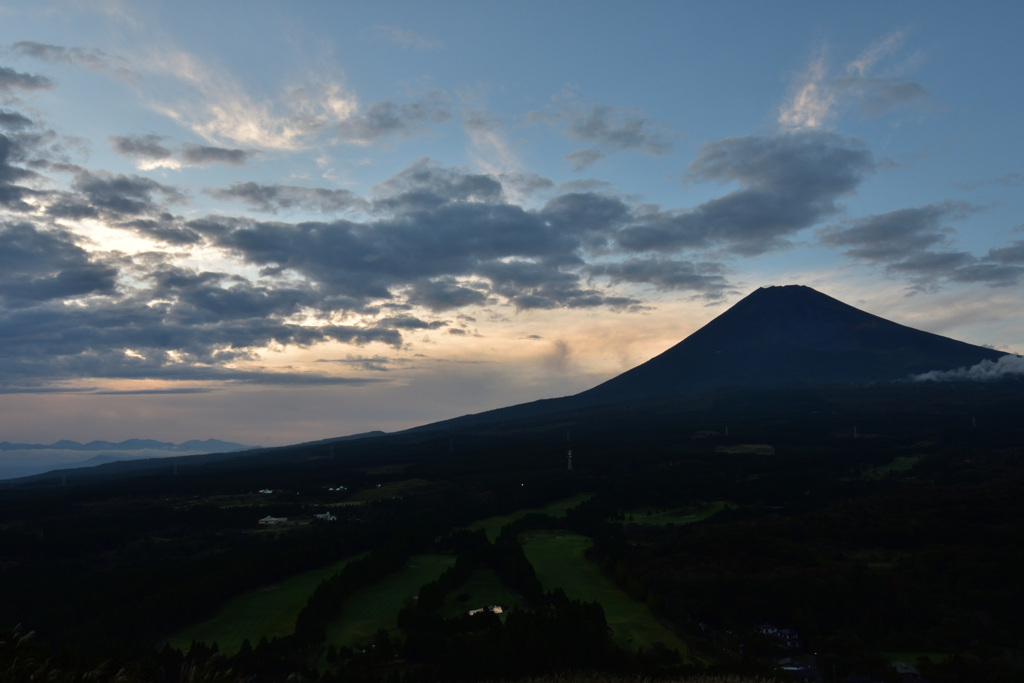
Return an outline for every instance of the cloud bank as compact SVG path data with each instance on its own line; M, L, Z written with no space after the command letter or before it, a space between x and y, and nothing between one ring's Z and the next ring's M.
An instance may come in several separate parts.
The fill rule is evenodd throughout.
M989 360L984 360L973 366L946 371L932 371L913 376L912 381L932 381L936 382L951 381L990 381L1019 376L1024 376L1024 357L1015 355L1006 355L995 361Z

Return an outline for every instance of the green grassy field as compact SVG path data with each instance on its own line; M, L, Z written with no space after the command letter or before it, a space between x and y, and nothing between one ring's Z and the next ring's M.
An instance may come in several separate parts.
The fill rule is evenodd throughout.
M456 557L449 555L419 555L411 558L403 570L354 593L343 605L341 616L328 626L326 643L341 646L351 646L363 640L372 638L378 629L390 630L395 628L399 611L407 600L417 595L421 586L437 579L443 571L454 564Z
M630 523L656 525L662 526L670 523L680 525L691 523L705 519L730 506L725 500L712 502L696 504L685 508L662 510L651 508L640 508L629 512L626 516L626 521Z
M539 512L548 514L555 517L563 517L567 510L576 506L593 495L591 493L583 493L572 497L556 501L543 508L519 510L510 514L488 518L475 522L468 527L473 530L484 529L489 540L493 542L496 538L502 527L530 513Z
M873 477L882 477L894 472L905 472L924 459L925 455L913 455L909 456L897 456L888 464L865 471L866 476Z
M619 645L635 650L641 648L648 649L657 641L687 657L688 649L685 643L658 622L646 604L633 600L596 566L585 558L584 553L590 542L586 536L539 531L526 533L523 538L524 550L546 591L561 587L568 597L586 602L596 601L602 604L609 625L613 631L613 638Z
M293 632L297 615L305 605L308 598L320 583L342 569L354 557L323 568L308 572L240 596L231 601L213 618L189 627L166 640L172 647L187 651L193 641L218 644L220 651L229 654L236 653L246 638L254 646L263 635L269 638L286 636Z

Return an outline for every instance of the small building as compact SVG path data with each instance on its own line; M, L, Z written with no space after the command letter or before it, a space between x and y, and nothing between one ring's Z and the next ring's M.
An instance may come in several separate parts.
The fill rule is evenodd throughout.
M468 611L468 615L472 616L473 615L487 611L496 614L503 614L504 608L500 605L493 605L483 608L479 608Z

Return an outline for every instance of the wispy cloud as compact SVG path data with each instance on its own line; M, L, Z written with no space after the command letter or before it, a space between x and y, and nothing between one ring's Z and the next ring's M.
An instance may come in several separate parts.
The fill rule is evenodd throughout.
M358 99L346 89L339 78L323 74L310 77L304 84L287 87L275 100L253 98L229 73L212 69L187 52L177 49L152 50L141 61L140 70L175 82L183 92L178 98L169 98L155 85L145 89L151 108L173 119L216 146L228 141L247 147L274 150L295 150L310 144L311 139L330 127L346 120L358 110Z
M373 34L375 38L386 41L404 48L433 51L444 49L443 42L425 38L411 31L395 26L378 25L374 27Z
M439 93L431 93L421 101L398 103L387 101L377 102L367 107L365 111L354 112L337 123L337 141L360 145L367 145L383 138L398 138L407 137L429 130L429 125L444 123L452 117L443 98Z
M789 99L780 109L779 122L784 126L796 128L820 128L831 114L836 100L835 92L829 85L827 81L826 57L823 51L811 61L804 73L799 76L793 86L793 92Z
M110 55L99 49L74 46L68 47L29 41L19 41L12 46L12 50L18 54L45 62L81 67L93 71L106 73L129 82L137 82L139 78L137 72L130 67L128 60L120 56Z
M586 148L571 153L564 156L565 160L571 162L573 172L580 172L599 162L605 158L604 153L599 150L592 148Z
M897 53L904 43L905 35L899 30L874 43L845 65L840 74L830 74L827 47L822 47L810 61L806 69L795 78L789 95L779 109L778 121L782 126L793 129L806 128L821 128L837 115L841 107L851 103L869 116L877 116L894 109L914 104L925 104L931 96L923 86L907 78L906 67L898 66L877 74L880 64Z
M317 211L323 213L335 213L353 209L364 209L368 206L366 202L348 190L340 189L314 188L290 185L274 184L261 184L253 182L234 183L229 189L211 189L206 192L217 199L241 201L258 210L275 214L280 210L300 209Z
M352 117L359 108L357 97L345 88L342 78L336 73L312 73L285 88L276 98L255 98L229 73L165 41L158 41L129 58L93 48L54 45L27 41L17 42L12 49L20 55L38 60L107 73L130 83L153 110L165 115L194 132L215 147L221 148L228 142L252 148L274 150L293 150L302 148L323 131ZM0 67L0 91L17 86L23 89L54 86L49 79L22 74Z
M667 125L661 124L647 117L640 109L616 107L600 104L583 102L571 98L564 99L541 110L530 112L528 119L532 121L545 122L563 131L570 139L610 151L641 151L651 156L660 157L671 152L676 134Z

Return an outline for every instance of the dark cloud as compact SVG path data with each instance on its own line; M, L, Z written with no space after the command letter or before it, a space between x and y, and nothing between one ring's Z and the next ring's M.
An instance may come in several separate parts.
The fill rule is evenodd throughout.
M407 283L436 277L472 275L482 263L511 256L538 257L571 248L572 242L545 226L533 215L516 206L455 202L420 210L417 198L412 199L410 211L369 223L344 222L291 224L213 219L187 224L217 245L235 252L247 261L258 265L292 270L332 293L367 299L390 299L394 289Z
M322 359L316 362L342 364L365 371L378 372L388 372L396 360L382 356L362 357L349 355L342 359Z
M55 82L44 76L18 72L8 67L0 67L0 94L9 93L16 90L22 90L26 91L50 89L55 87Z
M81 220L100 217L100 212L84 200L78 199L71 195L63 195L51 201L46 208L46 214L54 219Z
M941 223L948 218L962 218L973 209L967 203L947 201L929 204L923 207L902 209L878 215L872 215L852 222L848 227L831 226L819 232L821 243L826 246L842 248L845 255L855 258L886 262L893 262L946 243L952 230Z
M307 346L328 341L359 345L378 342L398 348L402 343L401 332L392 326L362 327L324 323L311 325L292 322L293 315L317 301L312 289L257 284L233 275L164 266L141 274L145 289L116 294L110 281L104 289L61 291L61 295L82 293L110 295L100 299L93 298L88 307L67 306L57 301L38 301L32 306L4 306L0 311L0 384L21 385L29 379L88 377L127 378L158 378L170 380L225 380L266 383L341 383L344 379L315 376L291 377L258 369L241 371L227 364L242 359L256 360L251 349L287 345ZM36 292L52 297L55 277L46 278L47 273L69 273L72 265L89 266L81 254L31 235L35 249L3 250L43 273L35 278ZM14 286L24 287L26 265L22 267ZM38 255L49 246L50 261ZM28 238L16 230L14 236L24 241ZM15 294L25 297L23 288ZM56 282L66 290L66 282Z
M940 252L926 251L908 256L899 261L886 265L885 270L888 275L904 277L910 281L912 290L933 291L950 282L976 284L982 284L992 287L1002 287L1016 285L1024 281L1024 267L986 262L967 252L959 251L944 251Z
M993 287L1002 287L1013 286L1024 282L1024 267L1017 265L998 264L977 261L954 269L948 276L951 281L963 283L978 283Z
M223 273L190 271L182 268L166 268L149 273L147 277L153 287L150 296L157 300L172 301L176 304L165 311L166 319L177 325L199 325L230 321L261 318L272 319L285 319L299 312L304 307L315 302L313 291L303 288L273 287L255 284L237 276L229 276Z
M110 139L115 151L122 155L135 158L154 159L168 159L172 154L171 150L165 147L160 143L166 138L153 134L139 136L112 136Z
M31 142L23 136L0 134L0 207L19 212L30 212L34 208L24 199L38 194L33 190L18 183L38 176L36 173L21 166L27 159Z
M117 274L116 269L96 261L77 245L72 234L62 229L41 230L28 223L2 222L0 226L0 299L5 307L18 308L56 299L68 299L97 294L114 294Z
M598 104L573 101L530 113L532 120L544 121L563 129L572 140L597 146L612 151L642 151L656 158L671 153L673 133L665 126L661 125L646 117L639 109L621 108Z
M96 395L186 395L212 393L213 389L207 388L193 387L189 388L142 389L130 390L106 390L89 392Z
M836 200L855 190L863 178L873 167L871 154L858 143L834 134L814 131L802 131L778 136L753 136L729 139L705 145L689 169L689 179L740 183L741 188L682 213L655 212L645 216L620 234L618 241L623 248L632 251L673 251L678 249L719 247L736 254L750 256L788 247L792 236L839 211Z
M413 316L398 316L394 317L386 317L377 321L378 326L386 328L392 328L406 330L421 330L438 329L449 325L444 321L433 321L429 322Z
M392 137L402 138L423 132L431 124L440 124L449 120L452 116L438 95L424 101L399 104L387 101L374 103L362 114L352 116L343 121L337 128L338 141L357 144L366 144L383 138Z
M555 184L550 179L535 173L518 173L507 172L496 175L495 179L501 184L505 192L525 196L531 196L537 194L546 194L551 190L555 188Z
M73 182L73 188L81 194L91 207L108 215L127 218L161 213L163 204L158 198L162 198L164 202L179 202L184 200L184 195L175 188L144 177L136 176L115 175L107 173L80 171Z
M522 260L491 261L481 266L480 273L491 281L493 290L519 309L592 308L603 306L618 308L640 303L633 299L610 297L600 290L582 287L578 274L564 271L548 263Z
M540 212L540 218L548 225L561 234L577 236L585 247L596 249L605 246L610 236L620 228L628 224L632 217L630 208L619 199L592 193L566 193L551 199Z
M483 204L495 204L503 201L503 186L499 180L489 175L467 173L453 169L440 168L426 159L422 159L375 188L379 197L374 204L378 211L400 213L434 208L454 202L471 202Z
M573 152L564 156L564 159L568 161L572 164L572 170L575 172L580 172L586 169L605 158L604 153L594 148L587 148Z
M967 252L948 249L955 231L942 223L948 219L962 219L980 209L964 202L944 201L920 207L903 209L859 219L846 226L831 226L819 232L821 243L826 246L842 248L844 255L884 265L886 274L908 278L914 289L933 290L947 282L974 283L997 287L1013 285L1024 281L1024 249L1019 242L1013 246L989 250L987 256L981 259Z
M101 50L93 48L67 47L28 41L20 41L11 46L14 51L25 56L52 63L60 63L76 66L80 66L90 70L111 73L127 80L134 80L136 75L124 58L109 55Z
M190 144L184 144L181 153L183 161L191 165L205 165L215 163L221 163L238 166L244 165L254 155L251 151Z
M986 260L1006 265L1019 265L1024 266L1024 241L1015 241L1012 246L990 249L986 258Z
M150 134L139 136L114 136L110 138L115 151L127 157L155 160L169 159L174 156L175 151L163 145L164 136ZM221 163L238 166L245 165L254 153L246 150L206 146L187 143L180 147L180 157L187 165L202 166L215 163Z
M592 276L608 278L612 283L624 282L649 284L659 289L668 290L697 291L714 300L721 297L729 289L729 284L725 276L726 270L723 264L710 262L694 262L651 258L653 259L630 259L620 262L590 265L587 269Z
M202 242L202 238L197 232L186 227L174 216L166 213L155 219L142 218L116 223L117 227L130 230L138 234L166 244L180 246L194 245Z
M0 126L9 130L17 130L32 126L32 120L17 112L0 110Z
M233 215L186 220L169 212L166 206L187 199L179 189L139 175L120 175L77 167L60 161L36 134L20 133L25 123L13 113L8 119L17 131L0 136L0 195L8 208L22 208L35 222L5 222L0 245L0 387L10 390L78 378L157 378L170 381L218 381L315 384L349 381L319 375L274 373L260 366L259 350L335 342L353 345L381 344L401 349L404 333L451 328L449 322L416 315L416 311L456 311L472 306L508 305L518 308L636 308L639 300L607 291L607 282L667 286L669 270L603 272L604 286L587 284L586 256L613 250L616 235L636 222L633 208L621 199L595 192L570 192L552 197L538 210L508 200L528 192L548 193L555 188L549 179L530 174L485 175L418 162L375 188L369 201L344 190L246 183L207 192L216 198L238 200L261 210L352 211L360 219L299 222L260 221ZM64 223L93 218L168 246L221 248L260 274L187 269L166 249L130 255L86 250ZM111 137L114 150L131 157L160 160L182 154L157 135ZM31 190L48 184L31 168L71 173L68 190ZM340 315L362 315L360 324L337 325ZM681 270L671 286L683 288Z
M367 204L348 190L317 188L275 184L271 185L252 182L234 183L229 189L213 189L206 192L215 198L223 200L239 200L260 211L275 213L279 210L297 209L325 213L338 213L354 208L364 208Z
M504 301L519 308L626 306L637 304L634 299L617 297L582 284L583 253L607 248L612 235L630 220L630 208L620 200L595 194L577 193L553 198L538 212L505 202L502 183L494 177L439 168L425 161L416 164L378 187L371 213L377 218L363 222L345 220L294 224L211 217L186 225L216 246L229 250L268 273L298 275L326 297L340 297L366 306L374 302L409 303L437 311ZM260 187L237 187L234 196L267 197Z
M901 259L887 265L886 270L891 273L900 273L912 276L916 279L923 279L930 280L941 277L947 277L957 270L972 266L976 263L976 259L968 252L958 251L932 252L923 251L906 255Z
M488 300L489 287L480 283L475 287L460 283L455 278L447 277L439 277L414 283L406 292L407 300L412 304L424 307L432 311L437 312L450 310L485 304Z

